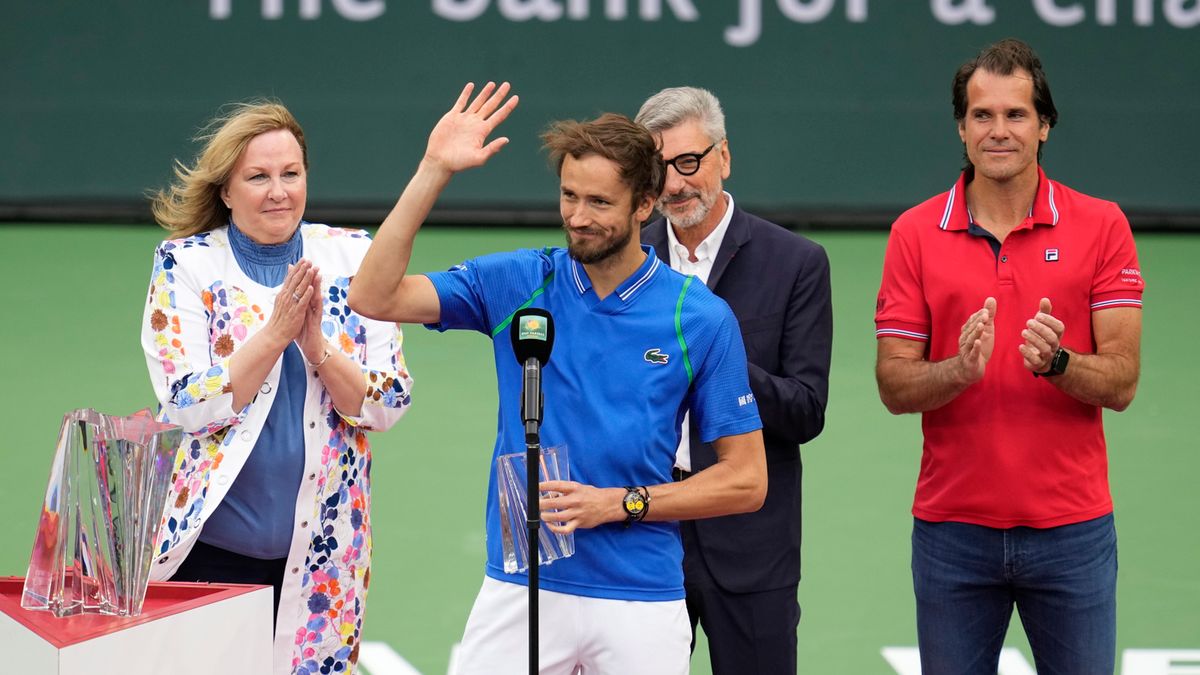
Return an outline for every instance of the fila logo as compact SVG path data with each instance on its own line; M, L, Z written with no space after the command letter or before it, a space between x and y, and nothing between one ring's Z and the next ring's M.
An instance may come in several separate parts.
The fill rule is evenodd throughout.
M1059 250L1056 248L1045 249L1045 262L1057 262L1059 259Z
M647 350L644 354L644 360L652 364L661 365L667 364L669 359L669 354L664 354L657 348Z

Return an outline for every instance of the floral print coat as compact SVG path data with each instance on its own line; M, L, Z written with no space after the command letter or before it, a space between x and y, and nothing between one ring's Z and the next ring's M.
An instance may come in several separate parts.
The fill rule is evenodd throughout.
M360 364L369 389L359 417L339 414L314 371L308 368L303 419L305 463L275 633L273 672L301 675L353 672L357 660L371 556L370 485L371 454L365 432L387 430L409 407L412 382L402 357L402 334L396 325L367 319L351 311L346 304L349 283L370 243L366 232L302 223L303 255L321 269L324 304L322 330L330 346ZM160 419L181 425L185 433L175 464L172 488L163 521L152 574L155 580L169 579L192 548L205 521L226 494L257 440L278 386L282 359L277 360L255 399L242 410L234 410L228 368L230 355L267 323L277 289L260 286L241 271L230 248L227 227L162 243L156 250L141 335L152 383L161 406Z

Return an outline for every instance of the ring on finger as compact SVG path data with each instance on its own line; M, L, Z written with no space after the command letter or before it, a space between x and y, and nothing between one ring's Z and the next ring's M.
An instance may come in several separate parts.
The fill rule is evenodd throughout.
M301 296L297 292L293 292L292 295L294 301L298 302L301 300Z

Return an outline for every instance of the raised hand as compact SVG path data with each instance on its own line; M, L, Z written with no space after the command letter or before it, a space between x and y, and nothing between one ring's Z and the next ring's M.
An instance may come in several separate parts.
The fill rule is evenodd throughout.
M501 137L488 142L488 138L493 132L508 116L519 102L516 95L506 98L511 87L508 82L497 85L489 81L472 101L470 96L474 88L473 82L467 84L453 106L439 121L430 134L425 155L425 161L451 173L483 165L493 155L509 142L508 137Z
M1036 373L1043 373L1049 370L1053 357L1061 345L1061 337L1065 330L1064 323L1052 315L1052 304L1048 298L1042 298L1039 303L1039 310L1027 323L1021 334L1024 341L1018 348L1024 359L1023 365L1029 370Z
M981 309L972 314L962 328L959 341L959 357L964 379L969 382L976 382L982 378L993 351L995 342L995 323L996 299L989 296Z

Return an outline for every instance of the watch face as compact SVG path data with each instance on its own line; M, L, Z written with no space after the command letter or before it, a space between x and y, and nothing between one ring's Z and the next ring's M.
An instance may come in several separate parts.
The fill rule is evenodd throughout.
M1069 354L1066 350L1059 348L1055 354L1048 370L1048 374L1055 375L1063 374L1066 370L1069 358Z
M645 508L645 501L642 495L637 490L631 490L624 496L623 505L626 513L632 516L636 516L642 513Z

